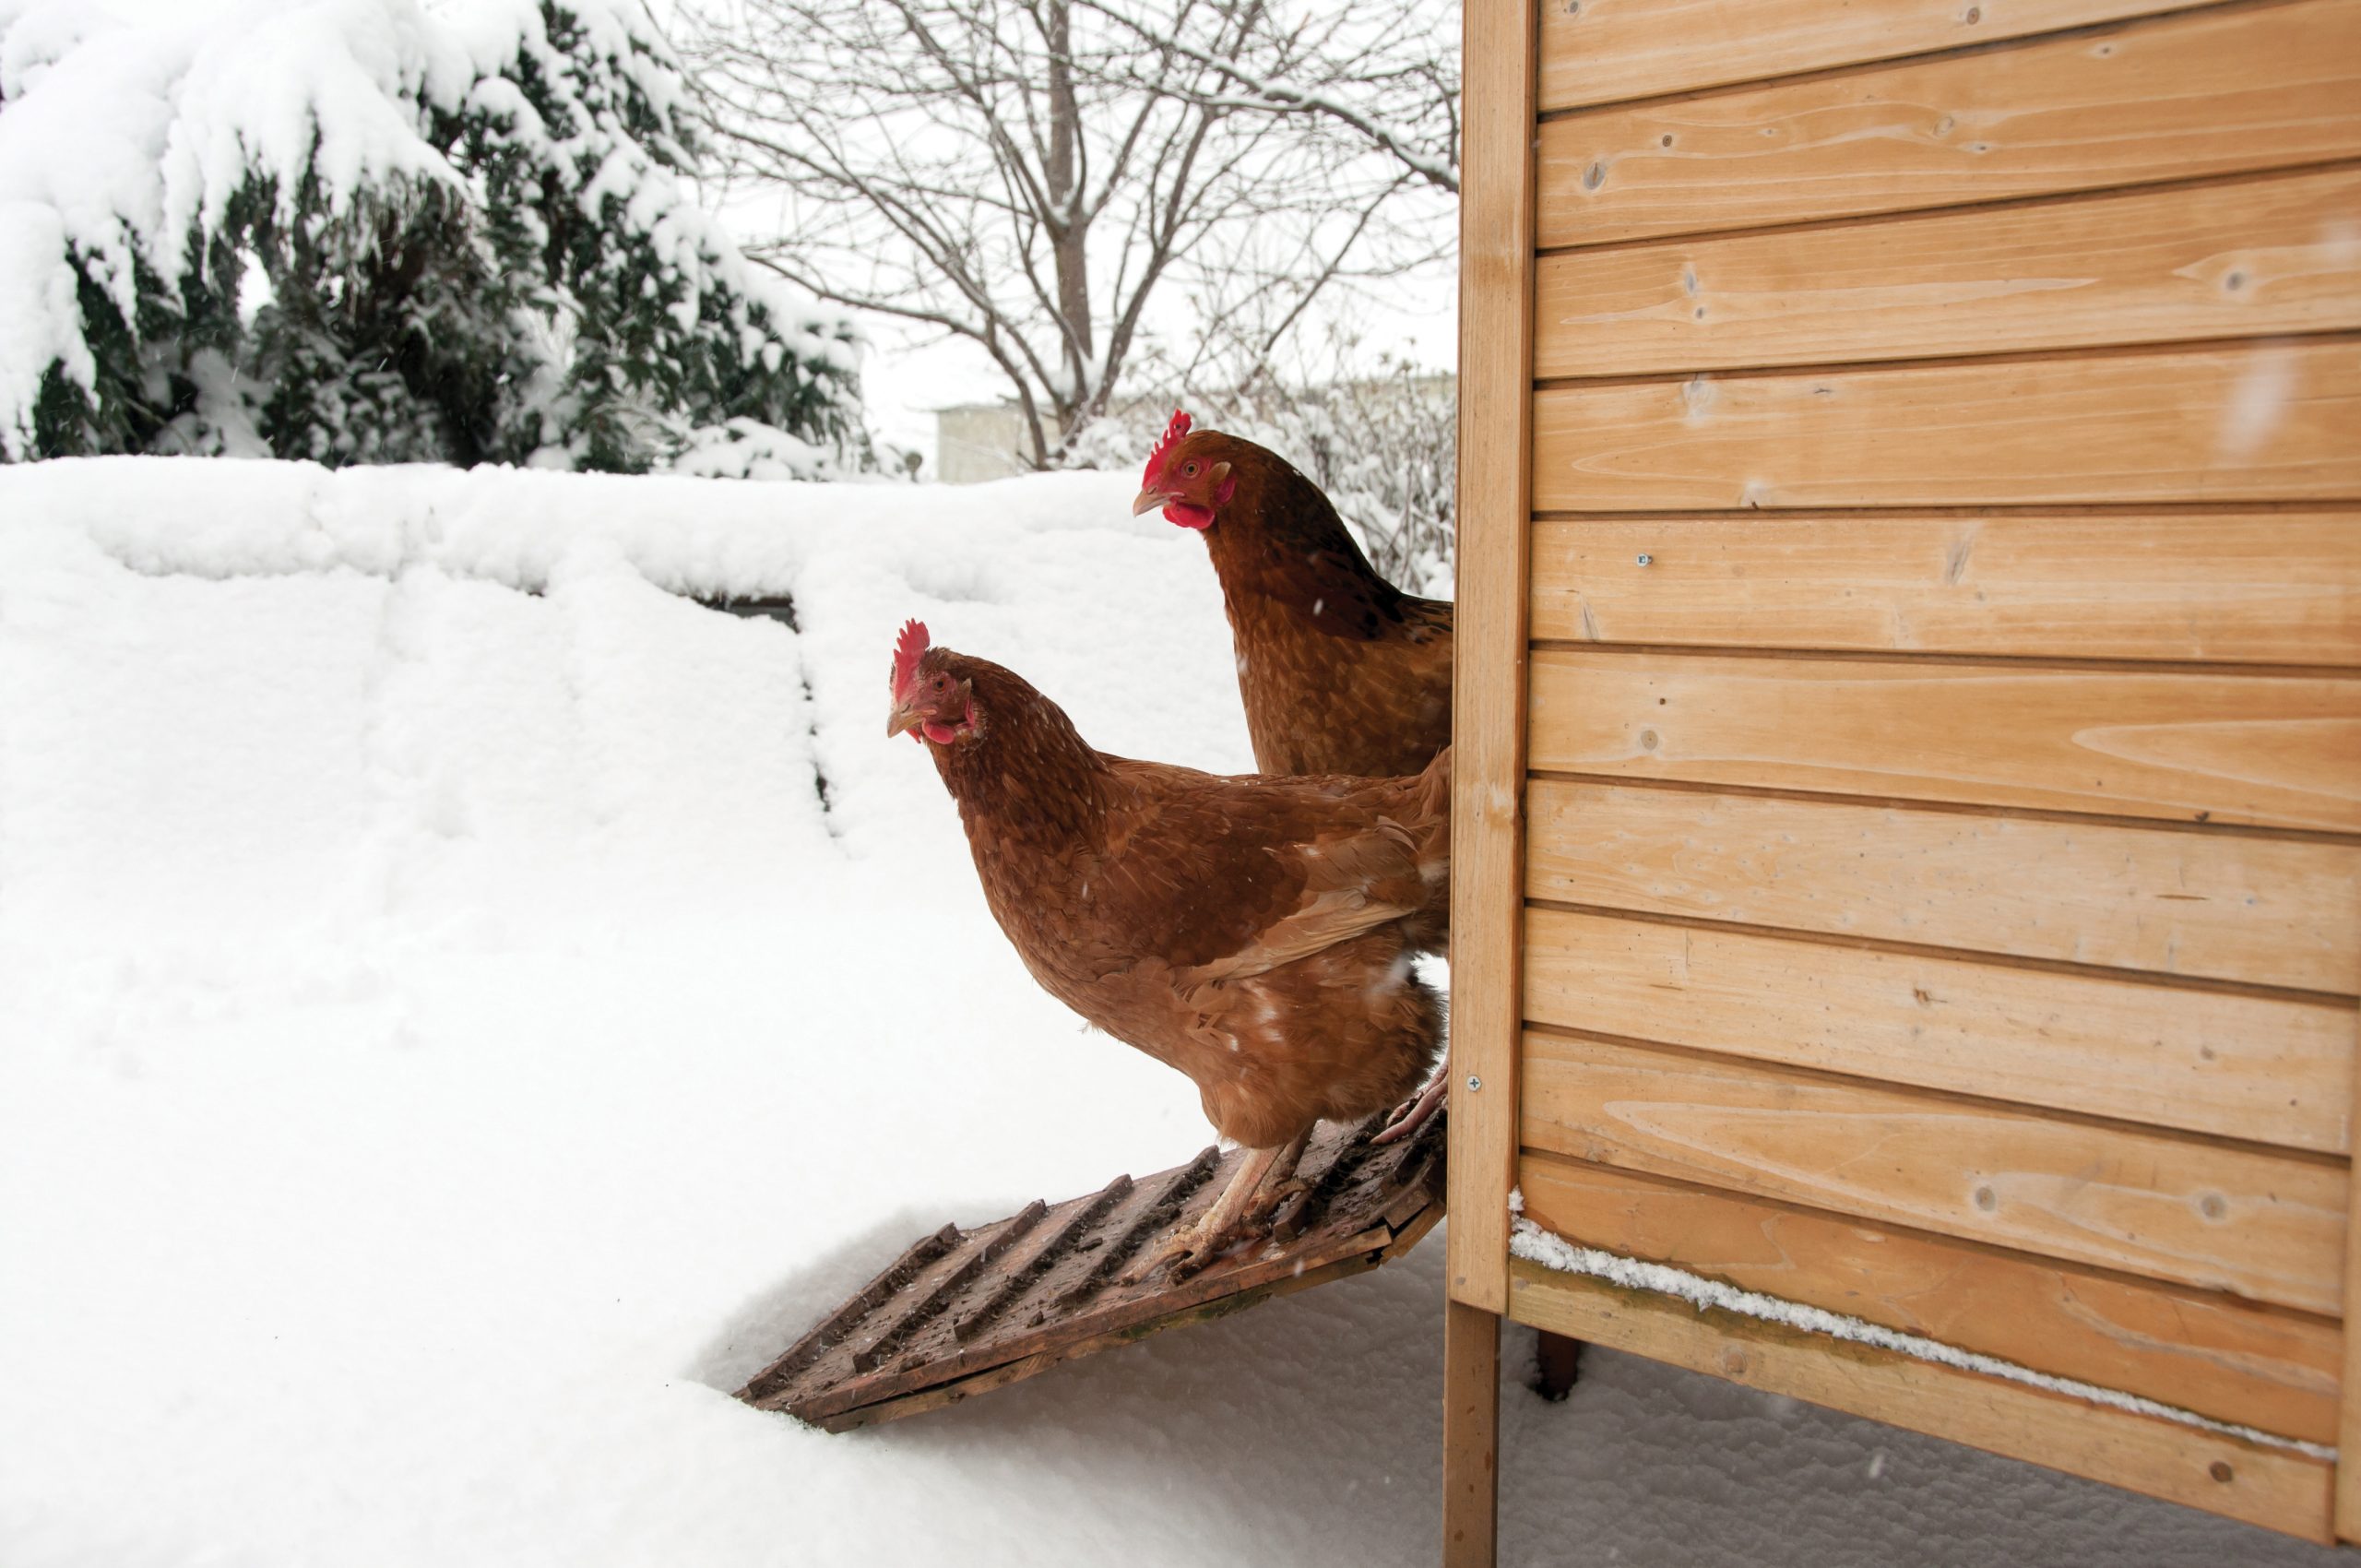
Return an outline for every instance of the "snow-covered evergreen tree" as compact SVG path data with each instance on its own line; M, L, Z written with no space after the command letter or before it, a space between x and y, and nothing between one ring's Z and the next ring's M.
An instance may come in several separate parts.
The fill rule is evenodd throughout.
M631 471L674 461L712 473L818 474L860 450L854 328L752 267L684 186L693 154L678 64L636 0L294 0L275 6L189 0L159 16L135 0L0 0L0 455L8 458L108 452L265 453L338 464L421 460L529 463Z

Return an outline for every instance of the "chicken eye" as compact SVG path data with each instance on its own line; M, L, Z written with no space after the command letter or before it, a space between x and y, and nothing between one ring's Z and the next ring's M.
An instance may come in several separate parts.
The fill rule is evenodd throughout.
M1195 478L1200 469L1197 462L1192 461L1184 465L1183 473L1183 478Z
M937 692L942 692L947 689L947 677L939 674L931 680L931 688Z

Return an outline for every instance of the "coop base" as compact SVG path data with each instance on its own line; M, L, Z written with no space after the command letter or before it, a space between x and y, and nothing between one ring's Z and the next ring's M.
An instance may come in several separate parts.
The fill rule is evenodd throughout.
M1510 1260L1509 1318L1540 1329L2060 1470L2329 1545L2334 1539L2331 1515L2332 1462L2292 1448L2269 1445L1824 1335L1584 1275L1563 1273L1519 1257Z
M1438 1114L1404 1145L1372 1145L1381 1119L1317 1130L1298 1169L1305 1189L1275 1210L1268 1237L1176 1280L1169 1269L1130 1284L1125 1273L1211 1206L1248 1151L1206 1149L1193 1161L1138 1181L1121 1176L1098 1193L1052 1206L1038 1201L1009 1218L965 1230L950 1224L923 1239L741 1389L736 1397L836 1432L941 1408L1163 1330L1227 1315L1274 1297L1373 1268L1409 1251L1443 1215L1444 1116Z

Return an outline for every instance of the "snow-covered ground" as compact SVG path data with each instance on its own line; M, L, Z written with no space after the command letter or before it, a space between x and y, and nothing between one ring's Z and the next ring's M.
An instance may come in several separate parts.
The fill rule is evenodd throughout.
M837 1438L742 1408L726 1392L925 1228L988 1218L1186 1158L1208 1135L1186 1082L1077 1023L1032 986L985 913L950 804L918 749L882 735L891 631L903 616L1027 673L1103 747L1235 770L1250 760L1216 590L1196 538L1127 512L1129 475L1062 475L948 491L111 458L0 469L0 1564L145 1564L1402 1563L1433 1562L1439 1538L1440 1243L1395 1267L1080 1364L942 1414ZM1595 1351L1569 1404L1505 1392L1504 1562L1641 1564L2327 1564L2324 1550L1717 1383ZM793 596L797 626L717 614L681 595Z

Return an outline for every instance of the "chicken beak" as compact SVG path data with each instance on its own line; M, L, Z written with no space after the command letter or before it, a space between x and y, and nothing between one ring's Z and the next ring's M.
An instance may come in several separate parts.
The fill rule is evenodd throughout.
M1161 507L1168 504L1171 498L1169 493L1150 488L1143 490L1135 500L1133 514L1135 517Z
M921 722L920 715L908 704L897 701L890 711L886 734L890 739L907 731L915 731Z

